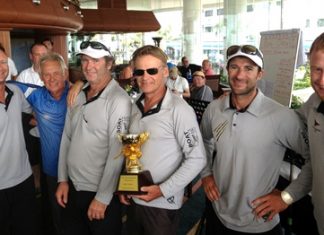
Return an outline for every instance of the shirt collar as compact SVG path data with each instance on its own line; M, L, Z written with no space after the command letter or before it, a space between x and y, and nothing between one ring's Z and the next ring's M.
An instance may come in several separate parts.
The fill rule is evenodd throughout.
M144 99L145 95L144 93L140 96L136 102L137 107L138 107L141 112L143 117L146 116L157 113L162 109L170 109L172 105L172 99L175 97L172 97L172 91L171 93L170 89L166 89L166 92L164 96L159 103L152 108L152 109L145 113L144 112L144 107L142 102Z
M263 93L262 93L260 89L259 88L257 94L255 97L252 101L244 111L247 112L248 112L256 116L260 115L263 109L262 105L262 101L265 97ZM228 110L226 109L231 109L235 108L231 105L231 95L227 95L225 98L223 105L223 111Z

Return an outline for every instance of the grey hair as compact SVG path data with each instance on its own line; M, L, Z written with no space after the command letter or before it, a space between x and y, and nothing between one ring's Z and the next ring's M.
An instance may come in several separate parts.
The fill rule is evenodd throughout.
M60 54L56 53L50 53L46 54L40 58L40 66L41 68L43 64L48 61L53 61L58 62L61 68L62 73L65 74L65 72L67 68L67 67L63 58Z

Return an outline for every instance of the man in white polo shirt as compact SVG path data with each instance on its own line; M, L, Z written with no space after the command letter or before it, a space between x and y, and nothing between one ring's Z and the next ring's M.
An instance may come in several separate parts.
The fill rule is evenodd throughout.
M297 179L290 184L281 194L282 198L273 196L272 194L260 198L259 201L262 202L270 199L273 206L277 207L276 210L283 210L289 205L301 198L311 191L313 206L314 204L314 216L316 220L319 234L324 235L324 154L324 32L316 38L311 47L309 53L311 84L315 91L304 105L297 111L300 115L306 125L307 123L309 140L311 161L307 163L303 168ZM262 208L256 212L262 214Z
M36 125L37 124L35 118L31 115L24 115L23 118L24 127L26 143L29 156L30 163L31 163L34 176L35 185L38 192L40 191L40 157L41 159L40 146L39 133L38 129ZM39 61L42 56L48 53L46 46L42 43L36 42L30 48L29 57L31 61L32 66L22 71L17 77L17 81L24 83L32 84L40 86L43 86L44 84L39 75L40 70L40 66Z
M36 220L36 208L35 191L33 183L31 168L29 162L24 139L21 118L22 120L22 112L31 112L31 108L19 88L11 84L6 84L6 79L8 72L8 58L4 51L0 49L0 137L0 228L1 234L9 234L14 235L29 234L33 235L37 233L35 224Z
M59 184L56 194L57 201L63 208L63 220L66 234L73 235L94 235L121 234L121 205L114 193L122 166L123 157L116 158L120 153L122 145L118 138L118 134L126 133L128 129L131 101L127 94L111 76L111 71L114 59L107 47L102 42L92 41L85 41L80 44L81 67L88 84L78 96L75 104L68 109L61 142L58 171L58 178Z
M235 45L227 48L227 67L231 92L228 96L211 102L203 114L201 128L209 161L207 166L202 172L202 180L205 192L212 205L212 210L208 213L206 226L206 234L222 234L233 235L246 234L281 235L278 211L275 207L270 205L268 200L261 201L255 200L261 196L272 193L280 198L280 191L275 189L279 177L280 169L286 149L289 148L309 159L309 150L306 129L296 113L265 96L257 87L257 81L263 77L263 56L260 50L251 45ZM257 213L256 209L261 209L261 213ZM216 152L214 159L212 154Z
M126 230L129 235L148 234L152 235L163 234L176 235L179 222L179 210L183 204L184 189L200 172L206 163L205 151L195 114L187 102L177 95L173 94L171 90L166 87L166 80L169 74L167 64L167 56L160 48L148 45L140 48L135 51L132 58L134 65L134 76L137 80L139 87L143 93L132 106L132 109L129 132L133 134L139 134L144 132L148 132L149 136L147 140L142 146L142 156L140 160L143 165L143 170L150 170L153 180L153 184L148 186L142 186L140 190L148 194L137 196L132 196L132 200L128 200L129 196L122 195L121 200L124 204L129 205L127 212Z

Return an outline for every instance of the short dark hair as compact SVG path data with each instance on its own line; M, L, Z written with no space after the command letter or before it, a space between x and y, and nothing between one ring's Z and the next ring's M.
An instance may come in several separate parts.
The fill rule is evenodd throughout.
M182 62L186 59L188 58L185 56L184 55L181 59L181 63Z
M44 46L47 50L47 47L41 42L37 42L33 43L30 47L30 53L32 53L33 48L36 46Z

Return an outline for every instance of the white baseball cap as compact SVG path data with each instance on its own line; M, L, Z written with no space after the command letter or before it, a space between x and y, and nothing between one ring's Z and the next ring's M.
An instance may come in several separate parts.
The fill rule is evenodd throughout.
M227 50L227 66L229 62L229 61L234 58L240 56L248 58L254 62L255 64L261 68L263 68L263 55L261 51L257 48L251 45L241 45L243 46L236 45L232 45L234 46L230 46Z
M79 55L86 55L93 58L98 59L104 57L104 56L113 57L111 53L107 47L101 42L95 41L83 41L80 45L80 52L76 54Z

